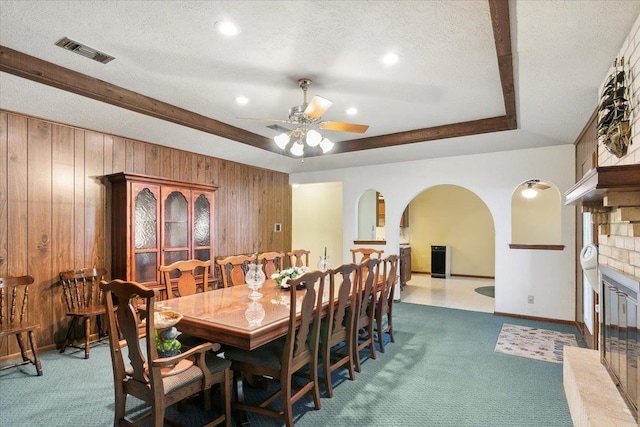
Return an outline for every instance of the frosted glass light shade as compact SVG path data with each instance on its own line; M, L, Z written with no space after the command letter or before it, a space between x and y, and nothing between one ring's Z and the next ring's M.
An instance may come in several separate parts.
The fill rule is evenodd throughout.
M522 191L522 196L529 199L536 197L537 193L538 192L534 189L530 187L529 187Z
M289 143L290 139L289 135L285 133L282 133L273 138L279 148L284 149L287 145Z
M326 153L332 149L334 145L334 143L329 140L330 139L325 138L320 142L320 146L322 149L323 153Z
M293 155L298 156L302 156L304 152L304 148L302 144L298 141L299 142L294 143L291 148L290 151Z
M322 139L322 135L317 131L312 129L307 132L306 137L306 142L310 147L314 147L318 145L321 141Z

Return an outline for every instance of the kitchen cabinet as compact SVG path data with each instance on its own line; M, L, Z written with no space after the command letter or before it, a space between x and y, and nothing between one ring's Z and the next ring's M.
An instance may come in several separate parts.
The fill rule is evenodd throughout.
M399 262L400 264L400 281L401 287L404 287L411 278L411 247L400 247L400 258Z
M136 281L146 286L163 291L158 266L167 265L179 260L194 259L206 260L213 259L214 239L214 193L217 186L170 180L143 175L119 173L106 176L111 185L112 251L112 278Z
M383 196L378 192L376 192L376 227L385 227L385 201Z

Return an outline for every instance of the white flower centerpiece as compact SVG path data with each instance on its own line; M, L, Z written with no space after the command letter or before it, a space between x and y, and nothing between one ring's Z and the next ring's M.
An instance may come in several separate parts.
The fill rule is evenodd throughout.
M289 286L287 283L289 279L295 278L309 271L309 268L305 266L299 267L293 267L282 270L277 271L269 277L276 281L277 285L282 288L288 288Z

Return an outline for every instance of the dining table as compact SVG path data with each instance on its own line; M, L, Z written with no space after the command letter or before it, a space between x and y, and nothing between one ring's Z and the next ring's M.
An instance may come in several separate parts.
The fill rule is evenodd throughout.
M259 290L261 297L257 298L248 285L232 286L156 302L156 311L170 310L180 313L182 318L176 327L183 333L210 341L243 349L251 350L285 335L288 329L288 322L290 314L291 290L282 288L272 279L267 279ZM327 278L323 298L324 304L328 305L329 290ZM298 310L304 291L296 292Z

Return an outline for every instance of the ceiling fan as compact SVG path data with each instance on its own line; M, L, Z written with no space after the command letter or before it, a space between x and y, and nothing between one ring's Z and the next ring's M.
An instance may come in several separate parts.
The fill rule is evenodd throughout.
M545 190L550 188L551 184L545 181L537 179L534 179L523 182L525 183L520 184L526 188L522 191L522 195L526 198L534 198L537 194L537 190Z
M297 126L295 129L282 133L273 138L280 149L285 149L290 141L294 141L289 151L296 156L303 156L305 144L310 147L315 147L319 145L324 154L333 148L334 143L319 133L314 127L332 131L359 133L365 133L370 126L360 124L332 121L322 121L322 115L332 106L332 102L320 96L315 96L307 103L307 91L312 82L309 78L298 79L298 84L303 92L303 103L290 108L288 120L268 119L256 119L293 124Z

